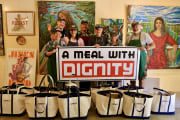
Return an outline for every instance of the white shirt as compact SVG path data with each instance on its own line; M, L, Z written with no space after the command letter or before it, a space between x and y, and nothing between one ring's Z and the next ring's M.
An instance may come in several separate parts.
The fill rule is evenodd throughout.
M153 43L153 41L150 36L150 35L144 32L141 32L140 41L141 41L141 45L145 47L147 45L145 44L149 44ZM140 33L136 35L133 34L128 37L126 43L127 46L130 41L131 40L138 40L139 39L139 35Z

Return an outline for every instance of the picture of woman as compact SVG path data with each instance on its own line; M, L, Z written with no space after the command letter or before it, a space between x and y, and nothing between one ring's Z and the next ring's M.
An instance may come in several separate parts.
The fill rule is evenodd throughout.
M152 51L152 54L148 65L148 69L163 69L167 68L167 56L165 51L166 45L167 44L168 44L173 47L173 50L172 59L175 63L175 57L177 49L177 44L175 40L167 33L165 26L165 22L163 18L161 17L156 17L154 21L154 29L150 34L150 35L156 46Z

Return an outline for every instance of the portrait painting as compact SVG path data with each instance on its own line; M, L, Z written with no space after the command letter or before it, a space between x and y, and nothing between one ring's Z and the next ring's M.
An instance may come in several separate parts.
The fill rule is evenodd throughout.
M62 18L65 19L65 29L69 31L71 26L72 25L76 25L78 29L78 32L80 29L81 21L84 20L88 21L88 29L90 33L94 33L95 15L95 2L93 1L38 1L38 7L39 27L39 42L40 56L39 54L40 60L40 74L46 74L47 70L47 62L48 58L44 55L44 47L46 44L50 39L50 33L49 33L47 25L51 26L52 30L54 28L57 28L57 20Z
M150 54L150 58L148 62L147 68L150 69L161 69L174 68L172 69L180 68L180 17L180 7L170 6L145 6L133 5L128 7L128 27L127 36L133 35L132 34L132 23L138 22L140 26L141 32L144 32L149 34L155 44L155 48L152 50L147 52L151 53Z

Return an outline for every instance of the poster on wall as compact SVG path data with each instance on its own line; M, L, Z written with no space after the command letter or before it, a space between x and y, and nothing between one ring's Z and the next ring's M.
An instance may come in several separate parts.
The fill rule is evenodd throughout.
M12 83L20 84L24 84L24 86L33 87L35 84L36 66L36 50L34 49L17 49L9 48L7 51L7 72L6 77L7 75L6 84L7 85L12 85Z
M123 28L124 20L122 19L109 19L101 18L101 25L103 26L104 34L107 35L109 40L110 40L110 34L112 31L116 31L119 37L119 43L122 44L123 36Z
M3 28L3 21L2 8L2 4L0 4L0 56L3 56L4 54L4 41Z
M57 74L58 80L75 80L88 81L93 80L91 81L102 80L108 81L117 80L136 80L138 75L139 59L139 51L137 48L133 47L122 47L114 46L112 47L102 47L98 48L90 47L78 47L64 48L62 47L58 49L58 52L56 52L57 70Z
M47 72L47 67L46 65L48 58L44 56L44 47L46 44L50 39L50 35L46 24L51 25L52 28L56 28L57 26L57 22L58 18L64 18L66 22L65 25L65 29L69 30L71 25L74 24L78 27L78 30L80 30L80 25L82 20L84 20L88 21L88 29L90 33L94 33L95 15L95 2L93 1L38 1L38 8L39 26L39 42L40 56L39 54L40 60L40 74L46 74Z
M132 5L134 6L129 6L128 14L128 20L129 18L128 25L128 31L127 35L129 36L132 35L132 31L131 24L133 22L139 22L141 31L142 32L148 33L154 42L156 46L152 51L149 51L151 56L148 62L148 69L159 69L176 68L180 68L180 17L180 7L164 6L140 6Z

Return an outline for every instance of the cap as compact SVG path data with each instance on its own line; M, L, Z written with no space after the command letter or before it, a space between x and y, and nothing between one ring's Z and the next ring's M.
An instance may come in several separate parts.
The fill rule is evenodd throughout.
M87 23L88 25L88 21L87 20L83 20L82 19L81 24Z
M76 25L71 25L70 31L71 30L77 30L78 28L77 29Z
M62 17L57 19L59 20L57 21L64 21L65 23L65 19Z
M132 22L131 26L133 27L139 24L139 22L135 21L133 22Z
M116 31L113 31L109 34L112 36L117 36L118 35Z
M101 28L103 27L99 24L96 24L95 27L95 29Z
M56 29L52 29L51 32L52 33L56 33L58 31Z

